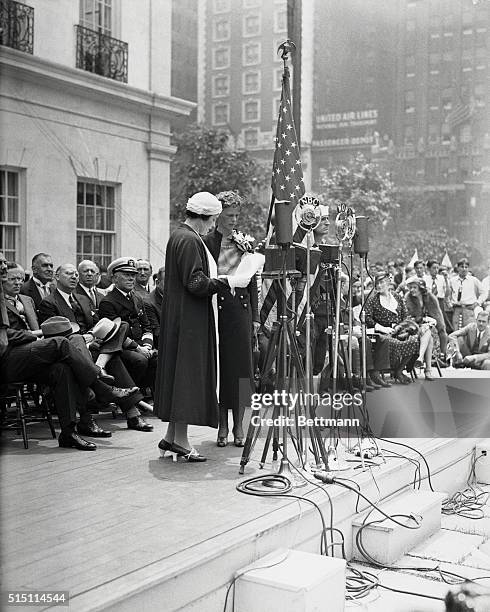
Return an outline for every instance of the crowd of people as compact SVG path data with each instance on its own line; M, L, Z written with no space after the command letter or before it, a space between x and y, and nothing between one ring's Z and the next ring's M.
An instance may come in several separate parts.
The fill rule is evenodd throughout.
M18 382L49 386L60 426L59 447L95 451L96 445L84 438L110 437L112 433L99 427L93 416L116 404L127 418L127 428L144 433L154 428L141 414L151 411L169 426L158 446L163 455L195 462L207 460L193 448L188 437L188 425L205 425L218 429L217 447L228 445L229 411L233 419L233 443L240 448L244 445L243 419L247 395L255 389L253 347L266 348L270 330L259 315L264 298L259 266L254 266L252 240L236 231L242 197L230 191L214 195L202 191L188 199L185 219L172 234L167 245L165 264L154 273L150 261L123 256L111 262L103 279L96 262L88 260L54 264L51 255L41 252L33 256L29 276L18 262L7 262L0 253L0 386ZM469 261L463 257L452 271L434 259L405 266L402 261L377 262L370 268L363 285L360 277L344 275L331 261L324 266L312 300L313 321L310 347L305 346L303 328L297 329L303 358L307 349L312 351L313 374L324 374L332 365L332 331L339 273L341 277L341 308L342 328L340 376L351 375L353 384L364 385L367 390L412 382L408 374L415 368L424 368L426 380L433 380L432 365L490 370L490 274L480 281L471 273ZM322 205L320 223L313 232L315 248L329 243L329 210ZM365 353L362 349L361 319L368 329ZM352 363L347 363L346 342L351 347ZM360 380L365 367L366 381Z

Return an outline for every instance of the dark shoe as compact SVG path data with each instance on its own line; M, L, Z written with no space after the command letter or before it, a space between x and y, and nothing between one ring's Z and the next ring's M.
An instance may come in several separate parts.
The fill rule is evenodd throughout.
M169 451L171 455L172 444L167 441L167 440L163 439L158 443L158 447L160 451L160 453L162 457L166 457L169 453Z
M416 361L414 363L414 368L416 368L420 369L424 366L424 362L422 360L418 359L416 359Z
M434 381L434 377L433 377L431 369L426 369L424 373L425 375L425 380L430 381Z
M406 385L411 383L412 382L410 378L406 376L401 372L399 372L395 374L395 379L398 383Z
M100 368L100 372L98 376L98 379L105 383L109 385L113 385L115 381L115 377L109 374L108 374L104 368Z
M182 457L189 462L204 462L208 459L206 457L202 456L193 448L189 450L182 447L174 443L171 447L170 453L172 453L174 463L178 457Z
M93 384L92 388L96 396L98 401L105 403L113 403L120 404L122 403L126 406L131 407L132 400L134 399L134 403L140 399L141 395L138 387L124 388L120 388L108 385L98 378Z
M82 438L75 432L65 433L67 434L61 433L58 439L59 447L64 448L74 448L78 450L87 451L95 451L97 447L93 442L87 441Z
M370 376L367 376L366 379L366 385L372 387L372 389L376 390L382 388L382 386L381 384L377 384Z
M107 438L112 437L112 432L103 429L92 419L89 423L78 423L77 428L78 434L83 435L90 437Z
M128 429L147 432L153 431L153 426L145 421L139 416L135 416L137 417L132 417L127 419L127 425ZM139 393L139 388L138 391Z
M228 443L227 436L218 436L217 441L217 446L221 448L226 447Z
M371 381L374 381L373 382L381 387L387 388L391 387L391 384L383 379L380 374L379 372L373 371L369 374Z

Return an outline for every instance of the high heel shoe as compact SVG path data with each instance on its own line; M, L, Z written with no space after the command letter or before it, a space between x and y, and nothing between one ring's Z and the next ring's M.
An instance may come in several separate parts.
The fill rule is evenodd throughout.
M182 457L189 462L204 462L208 459L201 455L193 447L189 450L177 444L173 443L169 452L172 454L174 463L178 457Z
M227 436L218 436L217 441L217 446L221 448L226 447L228 443Z
M417 358L415 362L414 363L414 368L422 369L421 368L423 367L424 363L421 359Z
M234 446L239 448L244 447L244 441L243 437L236 436L235 438L234 436Z
M430 369L426 369L424 373L425 375L425 380L430 381L434 381L434 378L432 374L432 370Z
M167 441L167 440L163 439L158 443L158 447L160 451L161 457L166 458L164 457L170 456L172 448L172 444Z

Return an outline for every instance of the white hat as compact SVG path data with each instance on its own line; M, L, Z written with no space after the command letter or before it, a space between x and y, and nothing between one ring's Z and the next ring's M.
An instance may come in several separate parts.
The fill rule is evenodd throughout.
M219 199L209 192L198 192L189 198L186 206L186 210L197 214L206 215L216 215L222 213L222 205Z

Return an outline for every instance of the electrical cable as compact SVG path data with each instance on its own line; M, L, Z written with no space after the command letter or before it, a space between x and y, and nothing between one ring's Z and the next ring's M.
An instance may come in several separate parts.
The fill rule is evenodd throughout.
M483 453L476 458L476 451L473 451L473 458L468 478L466 482L467 486L464 490L457 492L442 502L442 513L445 515L456 515L467 518L477 520L485 517L484 511L484 507L487 503L489 497L488 493L484 491L477 485L475 468L476 462L484 456Z
M422 459L427 469L427 475L429 486L431 491L434 492L434 489L432 485L431 476L431 471L428 463L424 455L420 451L413 447L404 443L396 442L392 440L379 437L376 437L378 440L411 449L413 451L419 455Z

